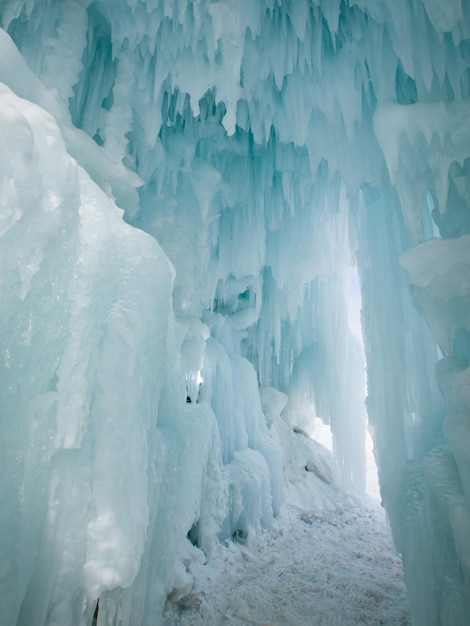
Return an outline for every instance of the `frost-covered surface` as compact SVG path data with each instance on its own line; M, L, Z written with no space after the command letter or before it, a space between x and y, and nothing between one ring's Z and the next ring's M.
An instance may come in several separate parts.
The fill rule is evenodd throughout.
M411 623L401 560L394 547L389 526L384 512L377 501L347 494L334 482L331 453L301 432L285 432L283 436L286 443L283 456L286 482L286 506L269 531L220 543L209 557L185 539L180 548L181 560L177 582L165 606L163 626L239 625L276 626L303 626L308 623L317 626L366 625L407 626Z
M177 553L186 535L210 556L221 539L248 537L272 523L296 492L289 481L292 444L301 459L306 451L292 442L293 428L311 430L319 418L331 424L336 471L344 488L364 490L364 356L367 363L367 407L374 437L382 494L397 545L402 550L414 622L420 626L470 622L470 495L469 298L470 6L467 0L295 0L193 0L0 0L0 349L2 619L7 624L89 624L100 597L100 623L153 624L160 619L167 594L188 579ZM350 323L355 311L349 277L355 264L361 282L363 349ZM328 479L322 450L309 450L304 466Z
M186 562L195 579L195 584L190 594L180 599L171 597L166 608L164 626L238 625L272 626L289 625L342 626L359 625L406 626L411 625L400 557L396 555L383 512L375 506L366 506L336 495L335 503L322 510L303 511L277 522L274 531L261 536L257 546L241 546L233 543L220 548L208 563L202 555L188 550Z

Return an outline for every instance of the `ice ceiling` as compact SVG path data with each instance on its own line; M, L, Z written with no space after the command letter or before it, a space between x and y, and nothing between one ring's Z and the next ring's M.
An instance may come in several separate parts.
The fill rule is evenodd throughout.
M337 469L345 489L364 490L365 369L367 365L367 411L373 434L382 494L398 548L402 551L414 622L420 626L470 623L470 3L466 0L95 0L0 0L0 420L0 537L3 623L8 624L90 624L98 596L102 623L156 624L168 592L185 584L184 555L190 540L209 555L216 541L248 535L271 525L286 498L288 457L294 426L309 429L320 419L331 425ZM357 271L361 290L363 347L350 323L352 309L361 305L350 289L350 276Z

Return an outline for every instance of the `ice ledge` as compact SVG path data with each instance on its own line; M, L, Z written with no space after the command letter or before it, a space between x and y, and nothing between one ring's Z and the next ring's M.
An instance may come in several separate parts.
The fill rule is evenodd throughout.
M136 188L143 184L142 179L124 166L122 162L113 161L105 151L99 146L85 133L72 125L68 111L62 108L52 94L29 68L10 37L4 30L0 28L0 81L6 85L18 96L39 106L51 115L55 120L64 138L68 152L88 173L94 182L123 209L132 213L136 210L138 203L138 196Z

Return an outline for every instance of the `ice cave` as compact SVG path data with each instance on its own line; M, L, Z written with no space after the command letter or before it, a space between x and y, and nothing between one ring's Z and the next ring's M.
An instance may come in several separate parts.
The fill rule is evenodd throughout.
M366 491L366 431L371 434L383 505L403 568L412 626L469 626L470 609L470 0L0 0L0 626L161 626L168 598L185 597L194 586L196 567L208 567L221 546L251 546L277 526L287 506L299 501L318 512L344 493L361 499ZM335 617L319 622L314 611L304 626L366 623ZM325 428L331 435L331 452L317 440ZM266 624L249 618L224 624ZM296 625L286 616L277 626Z

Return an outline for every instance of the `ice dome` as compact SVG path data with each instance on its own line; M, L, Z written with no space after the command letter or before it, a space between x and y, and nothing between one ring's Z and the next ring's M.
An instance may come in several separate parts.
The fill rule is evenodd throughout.
M415 626L470 624L470 3L466 0L56 0L0 0L0 509L2 625L90 625L99 599L99 624L158 625L167 595L191 584L184 566L189 543L209 556L219 542L255 535L279 516L290 488L288 456L295 431L315 432L315 424L328 424L332 432L334 471L343 490L365 493L365 430L370 424L383 501L403 563ZM305 461L324 478L330 471L325 451L316 448Z

